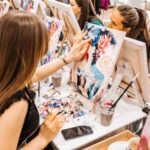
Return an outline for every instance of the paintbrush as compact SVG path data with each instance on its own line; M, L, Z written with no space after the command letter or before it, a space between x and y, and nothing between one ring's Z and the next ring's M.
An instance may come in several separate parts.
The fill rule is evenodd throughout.
M38 83L38 97L40 97L40 80Z
M86 28L83 30L89 32L94 26L93 24L90 28Z
M123 96L127 91L129 88L130 86L131 88L132 83L136 80L140 73L137 73L136 75L128 85L124 91L122 93L111 107L110 107L109 111L111 111L112 108L113 110L114 106L115 108L117 104Z

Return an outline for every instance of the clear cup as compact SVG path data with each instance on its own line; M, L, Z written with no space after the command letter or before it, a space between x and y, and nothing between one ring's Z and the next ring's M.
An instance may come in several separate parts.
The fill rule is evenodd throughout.
M52 78L52 82L54 87L60 87L61 86L62 76L62 71L60 71L55 73L50 77Z
M112 109L110 109L112 105L112 101L104 101L100 102L100 121L103 126L109 126L111 124L114 113L114 108Z

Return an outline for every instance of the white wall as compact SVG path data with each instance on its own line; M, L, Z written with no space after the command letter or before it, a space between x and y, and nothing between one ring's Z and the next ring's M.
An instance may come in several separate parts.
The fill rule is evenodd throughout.
M127 4L131 6L136 7L142 8L143 4L144 4L144 0L111 0L112 3L118 3Z

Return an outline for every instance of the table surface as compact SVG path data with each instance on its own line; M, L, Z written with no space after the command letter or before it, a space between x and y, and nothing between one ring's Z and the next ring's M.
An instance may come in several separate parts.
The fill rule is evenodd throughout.
M100 138L111 133L116 130L121 128L145 117L147 115L146 114L142 112L142 109L137 102L132 100L132 101L122 99L118 104L116 108L115 112L111 125L107 127L102 126L100 123L99 111L96 113L87 114L87 115L77 118L71 120L70 122L66 123L65 124L62 129L64 129L77 126L80 125L86 125L91 127L93 131L93 134L88 135L69 140L65 140L60 131L54 140L53 143L56 148L60 150L70 150L79 148ZM70 92L71 89L67 86L67 73L64 69L63 79L63 83L62 90L64 93ZM84 102L84 107L88 107L91 111L93 107L93 106L91 102L82 98L81 97L83 104ZM43 99L39 98L41 99L36 101L36 105L37 105L42 102L40 101ZM43 84L41 84L42 94L45 88ZM78 95L79 97L81 96L79 95Z
M91 127L94 132L92 133L94 134L89 135L74 139L69 140L65 140L62 135L61 132L59 133L53 142L56 147L60 150L70 150L82 147L83 146L100 138L111 133L112 132L136 121L146 116L146 114L142 112L140 107L130 102L125 102L127 101L122 100L118 105L115 112L114 117L110 126L106 127L105 127L100 124L100 120L99 117L93 114L94 115L88 115L80 118L80 120L75 122L76 123L72 122L65 124L63 128L65 129L66 128L72 127L80 125L87 125Z

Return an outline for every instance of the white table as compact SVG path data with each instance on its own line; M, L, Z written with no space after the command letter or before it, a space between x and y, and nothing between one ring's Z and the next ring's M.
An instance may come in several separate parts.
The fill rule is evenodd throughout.
M136 121L141 119L145 117L146 115L147 114L143 113L141 108L136 101L126 101L122 99L117 106L111 125L107 127L105 127L100 124L100 120L97 112L97 116L96 114L92 114L86 115L82 117L79 117L79 121L78 119L73 119L75 120L71 121L70 122L65 124L62 129L64 129L80 125L87 125L91 127L93 131L93 134L89 135L74 139L69 140L65 140L60 131L53 142L54 147L57 149L61 150L65 150L80 149L80 147L81 147L88 144L109 134ZM70 89L71 88L67 87L67 72L65 72L64 75L65 78L63 78L63 90L65 93L70 91ZM84 105L84 106L90 108L88 109L92 109L92 103L89 101L83 99ZM37 102L37 106L38 104L40 102Z
M89 135L74 139L69 140L65 140L62 135L63 134L59 133L53 142L54 145L57 149L62 150L67 150L78 149L83 146L111 133L112 132L117 130L145 117L147 115L141 111L141 108L134 103L124 101L123 99L118 105L113 119L111 125L107 127L102 126L100 123L99 117L94 116L87 116L74 124L74 123L71 122L63 126L65 127L62 128L67 128L79 125L87 125L91 127L94 132L93 134Z

